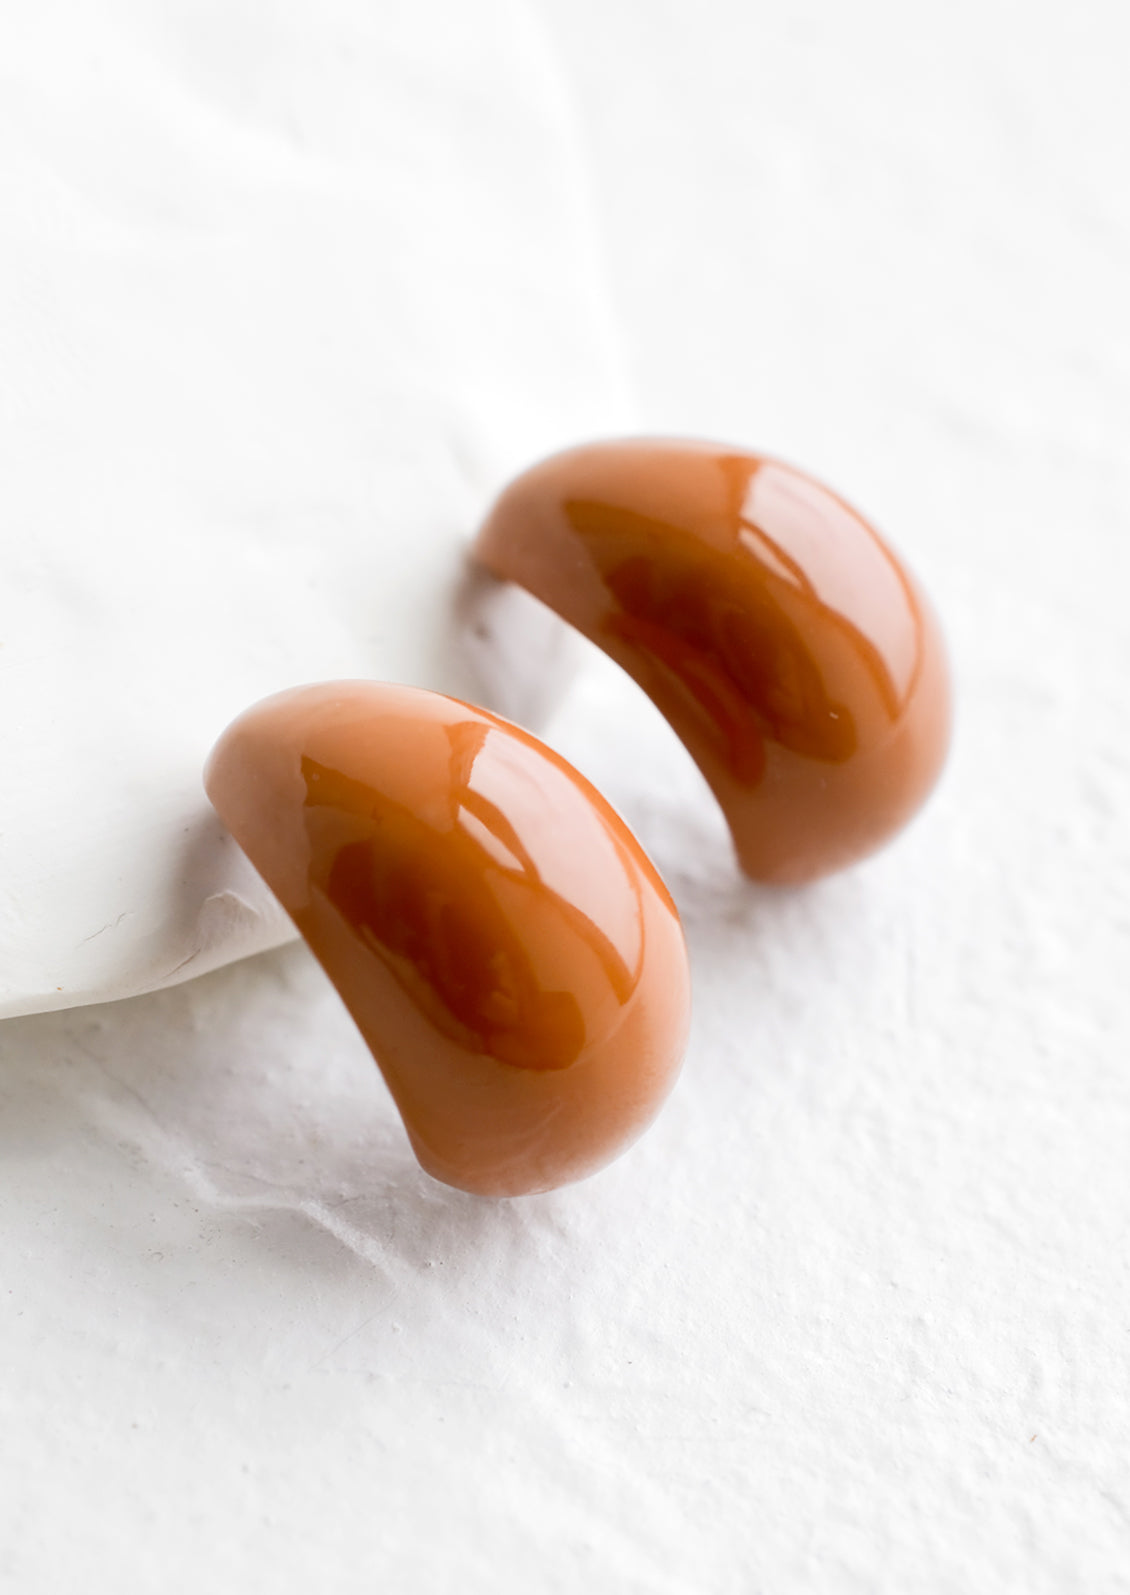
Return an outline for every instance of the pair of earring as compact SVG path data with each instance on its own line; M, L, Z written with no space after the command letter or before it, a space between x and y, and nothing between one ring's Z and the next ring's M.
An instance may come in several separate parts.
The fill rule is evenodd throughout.
M635 837L591 783L536 737L485 709L409 686L352 681L296 688L251 707L226 730L209 759L205 787L220 816L290 915L340 993L386 1078L421 1166L441 1181L478 1194L513 1195L550 1189L593 1173L631 1143L654 1117L676 1078L687 1038L691 986L677 906ZM665 715L702 769L726 816L742 870L757 881L800 883L849 864L880 846L917 811L936 781L949 743L950 691L944 645L930 605L903 564L855 510L804 474L774 461L708 444L600 443L561 454L524 473L502 493L479 532L473 555L494 577L521 585L625 667Z

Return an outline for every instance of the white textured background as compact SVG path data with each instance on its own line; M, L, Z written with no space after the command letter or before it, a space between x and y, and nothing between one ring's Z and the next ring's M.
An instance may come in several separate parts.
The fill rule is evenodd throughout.
M666 873L685 915L697 980L696 1029L684 1079L655 1131L606 1175L555 1196L493 1204L446 1191L416 1171L372 1066L322 979L295 946L147 999L14 1021L0 1028L0 1583L16 1592L525 1591L740 1595L755 1591L1106 1592L1130 1589L1130 757L1128 747L1130 504L1130 122L1124 85L1130 38L1122 0L945 6L540 0L551 42L573 87L612 289L647 426L747 441L813 467L878 520L930 584L949 626L960 687L958 744L940 797L906 838L875 862L812 891L768 895L736 880L718 819L666 731L609 669L594 665L551 735L618 802Z

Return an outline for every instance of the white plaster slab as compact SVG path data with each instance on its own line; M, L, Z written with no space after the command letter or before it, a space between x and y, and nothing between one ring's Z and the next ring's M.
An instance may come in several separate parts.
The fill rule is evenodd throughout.
M137 5L54 2L9 8L0 19L0 481L0 715L5 745L0 801L0 1015L102 1000L161 986L286 939L290 926L209 813L198 778L208 748L232 716L265 693L309 680L372 675L478 696L483 683L454 643L464 544L492 488L536 454L624 422L624 392L599 288L579 166L552 66L522 6L499 0L469 8L439 0Z

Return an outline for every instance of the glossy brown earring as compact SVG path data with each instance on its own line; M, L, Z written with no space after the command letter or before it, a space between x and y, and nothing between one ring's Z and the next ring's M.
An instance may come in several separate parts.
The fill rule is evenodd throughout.
M687 1031L690 997L686 953L677 911L659 876L627 827L587 781L536 738L483 709L415 688L354 681L299 688L265 700L238 717L213 749L204 778L208 795L233 835L280 900L339 991L387 1081L419 1161L435 1178L468 1191L499 1196L543 1191L592 1173L622 1151L652 1120L678 1073Z
M908 821L928 796L944 762L950 731L949 673L940 629L926 596L904 564L860 515L827 489L792 467L737 450L696 443L634 441L593 444L557 455L521 475L501 494L478 535L475 555L494 575L523 587L596 643L631 674L662 711L698 763L725 813L742 868L756 880L787 883L810 880L851 863L878 848Z

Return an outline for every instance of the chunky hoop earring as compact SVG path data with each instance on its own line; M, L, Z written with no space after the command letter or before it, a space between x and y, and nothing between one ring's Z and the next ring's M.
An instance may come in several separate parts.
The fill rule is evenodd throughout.
M647 441L597 443L556 455L519 476L499 497L478 534L474 555L495 576L525 588L615 659L657 704L697 762L724 811L742 869L757 881L806 882L852 863L880 847L915 814L935 784L947 752L951 721L949 672L940 628L921 588L892 550L854 509L800 471L772 460L713 444Z
M678 912L658 874L625 824L581 774L531 735L485 710L418 688L354 681L303 687L266 699L241 715L219 739L205 770L206 792L228 828L287 910L345 1002L389 1085L417 1157L433 1177L466 1191L508 1196L549 1189L595 1172L633 1141L654 1117L677 1076L687 1035L690 980Z

